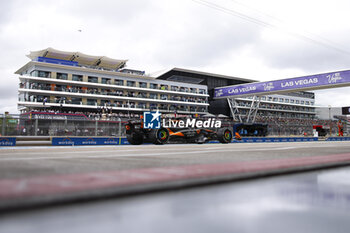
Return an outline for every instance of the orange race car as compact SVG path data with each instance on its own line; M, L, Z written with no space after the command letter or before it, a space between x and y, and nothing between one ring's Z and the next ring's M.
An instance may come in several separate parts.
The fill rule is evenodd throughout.
M137 145L144 143L164 144L169 142L170 143L203 143L216 140L222 143L228 143L232 141L233 136L232 131L228 128L168 128L162 127L158 129L144 129L142 121L129 121L126 125L126 131L127 139L130 144Z

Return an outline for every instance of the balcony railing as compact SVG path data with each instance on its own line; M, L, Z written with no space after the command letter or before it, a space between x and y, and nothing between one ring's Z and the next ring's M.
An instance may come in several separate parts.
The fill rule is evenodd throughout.
M202 89L194 90L189 89L191 88L183 88L181 89L180 87L176 89L165 86L156 85L151 85L148 87L144 85L137 85L136 83L132 85L124 85L124 82L121 80L115 80L110 82L112 83L100 83L95 80L88 80L88 82L76 81L72 80L50 79L50 82L56 82L55 85L58 82L62 82L62 85L77 85L81 86L85 84L88 86L94 85L98 86L107 85L113 87L117 86L124 89L132 89L130 88L137 90L142 89L145 91L152 91L157 90L167 92L176 92L180 94L184 94L188 95L192 94L203 95L208 95L206 90ZM31 76L29 77L32 78L41 78L43 77ZM21 76L24 77L25 79L25 76ZM71 82L76 82L74 83Z
M114 91L116 92L108 91L98 91L98 89L84 89L73 87L68 88L64 87L56 87L55 86L54 91L58 92L73 93L77 93L91 95L98 95L113 96L126 97L137 98L150 99L169 100L183 102L201 103L205 104L209 103L206 100L198 98L190 97L170 97L164 96L158 97L158 95L154 94L155 95L150 94L149 97L148 97L143 94L133 94L130 92L126 94L125 95L123 91ZM50 86L31 85L29 89L38 90L48 91L52 91ZM52 93L52 95L56 94L57 93Z
M77 107L84 108L88 106L93 106L97 108L102 107L110 108L114 109L127 110L131 109L140 110L155 110L157 109L163 111L174 111L188 113L204 113L208 110L204 107L189 107L179 106L175 107L174 105L161 106L157 106L152 104L148 107L145 105L136 103L128 103L124 104L120 103L106 103L88 102L84 103L81 101L72 101L68 99L64 99L48 100L44 101L44 98L35 98L32 100L25 100L21 99L19 102L20 105L27 105L34 104L34 106L42 108L53 107L71 107L72 104Z

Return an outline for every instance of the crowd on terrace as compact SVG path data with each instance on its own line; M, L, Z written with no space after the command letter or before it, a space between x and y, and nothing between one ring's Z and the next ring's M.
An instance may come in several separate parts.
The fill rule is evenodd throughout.
M256 122L263 123L280 126L304 126L323 125L327 125L327 126L331 123L332 125L336 125L337 120L331 120L333 121L327 120L323 120L312 118L314 119L307 119L289 118L277 117L261 116L257 116L256 118Z
M142 114L132 113L122 113L124 112L115 113L109 108L102 107L98 108L97 112L70 111L61 110L43 109L33 109L27 113L35 113L39 114L42 113L59 114L74 115L72 114L79 115L83 115L87 118L91 120L117 120L129 118L139 119ZM331 121L327 120L320 120L315 118L309 119L302 119L287 117L275 117L271 116L257 115L255 122L260 123L264 123L272 125L281 126L302 126L325 125L329 125L330 123L335 126L337 122L336 120Z
M62 115L66 115L69 117L80 116L78 115L83 116L87 119L94 120L98 120L115 121L122 120L126 118L133 118L138 119L140 118L140 114L132 113L123 113L121 112L117 113L113 113L110 109L106 108L99 108L97 112L92 112L72 111L59 110L45 109L33 109L26 114L28 114L32 113L33 114L51 114Z
M134 91L128 91L109 89L87 88L75 86L56 85L52 87L50 84L30 83L29 89L34 89L52 91L64 92L75 93L85 94L98 95L117 96L126 97L141 98L154 99L167 100L187 102L202 103L206 103L207 101L205 97L196 97L176 95L161 94L155 93L150 93L139 91L138 92ZM38 102L42 102L42 99L36 98L34 94L33 97L25 100L26 101ZM21 83L20 85L21 89L25 87L25 83Z

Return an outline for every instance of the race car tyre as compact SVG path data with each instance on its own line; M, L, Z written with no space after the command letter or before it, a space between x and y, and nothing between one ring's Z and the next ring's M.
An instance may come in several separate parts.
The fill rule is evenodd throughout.
M232 140L233 134L232 136L232 131L230 129L226 128L223 128L218 130L217 135L219 142L224 143L230 143Z
M161 129L154 129L150 132L149 137L151 142L155 144L164 144L168 142L169 138L169 133L168 129L164 128L159 128Z
M196 141L197 144L203 144L207 141L207 137L203 134L201 134Z
M127 139L130 144L134 145L138 145L142 144L144 140L143 135L142 133L133 132L133 133L127 135Z

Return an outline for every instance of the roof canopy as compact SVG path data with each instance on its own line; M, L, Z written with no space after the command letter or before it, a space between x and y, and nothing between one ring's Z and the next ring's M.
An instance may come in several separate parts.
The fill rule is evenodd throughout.
M29 55L26 56L33 60L39 57L45 57L50 58L59 59L78 62L79 65L84 66L92 66L99 67L107 69L112 69L114 70L119 69L124 67L127 61L128 60L120 60L109 58L105 56L94 56L88 55L78 52L70 52L62 51L51 48L48 48L43 50L37 51L31 51Z

